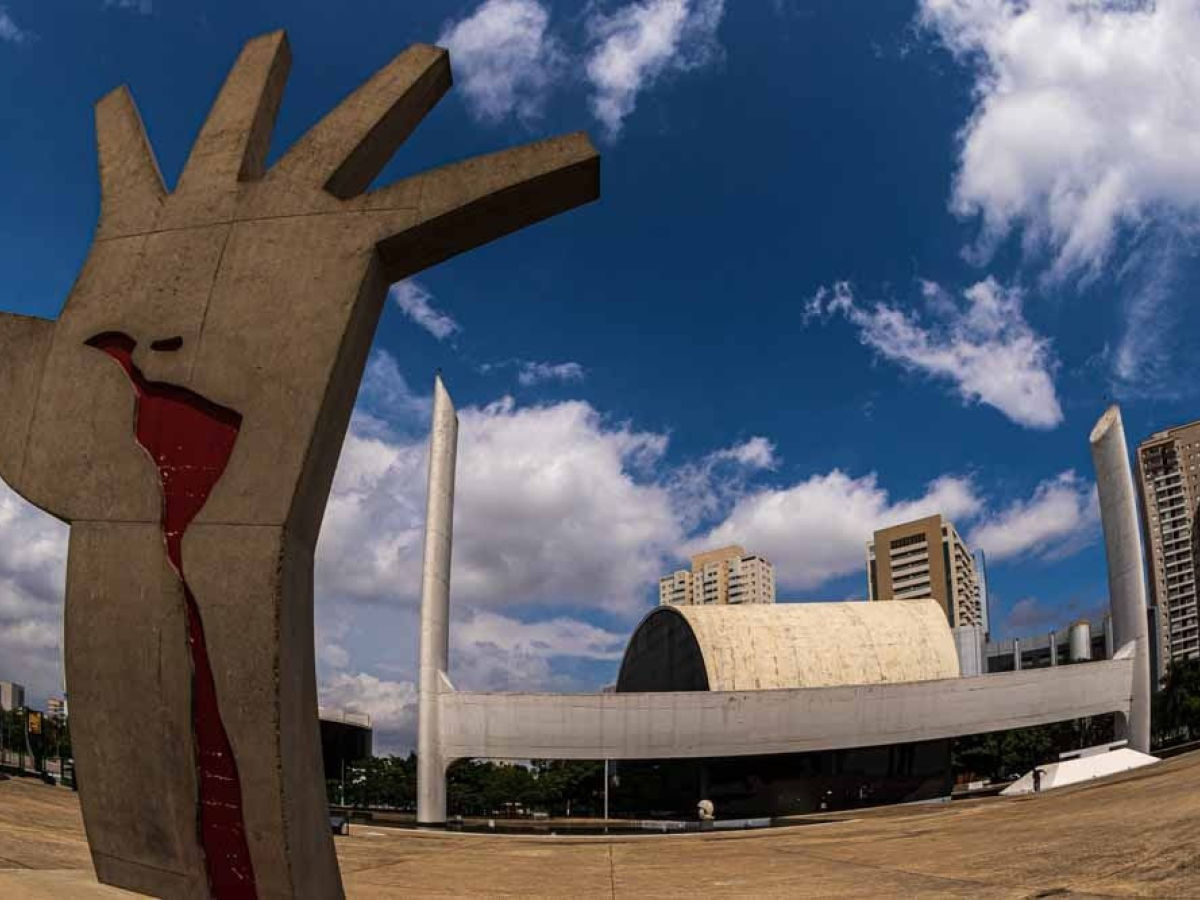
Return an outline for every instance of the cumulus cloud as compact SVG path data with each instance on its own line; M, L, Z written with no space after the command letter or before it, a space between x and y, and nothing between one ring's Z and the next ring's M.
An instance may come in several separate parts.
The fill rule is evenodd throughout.
M411 681L391 681L366 673L337 672L321 684L320 701L323 707L369 715L375 732L374 753L379 754L411 747L415 742L417 702L416 685Z
M549 31L549 8L536 0L486 0L467 17L447 24L437 42L449 50L456 80L472 114L481 121L496 122L510 115L526 121L536 119L541 113L550 90L565 65L565 53L560 43Z
M788 487L761 489L740 498L724 521L701 536L684 544L684 554L735 542L766 555L774 564L778 583L784 589L811 590L832 579L865 570L866 545L875 530L939 512L952 520L967 520L980 513L983 504L969 478L946 476L931 482L919 498L893 501L874 473L855 478L836 469L828 474L816 475Z
M61 691L60 644L67 541L67 526L37 510L0 481L0 679L17 681L26 685L33 699Z
M6 7L0 6L0 41L5 41L11 43L23 43L32 37L31 33L19 27L8 11Z
M599 660L620 660L626 637L581 621L562 617L527 623L491 611L477 611L466 620L455 624L455 645L460 649L490 646L509 652L521 652L535 657L550 658L561 656Z
M580 401L522 407L506 398L483 407L461 409L453 573L456 599L468 604L549 603L629 612L643 602L646 586L657 576L664 553L681 539L668 492L648 475L665 450L666 437L606 422L592 406ZM419 583L424 509L426 447L424 434L407 439L355 426L345 442L318 549L318 579L330 596L412 603Z
M450 316L437 310L432 304L433 295L414 280L408 279L392 286L389 291L390 297L409 318L440 341L444 340L460 330L458 323Z
M1057 0L921 0L918 20L974 73L974 110L960 133L961 147L951 206L961 216L977 216L982 224L976 251L985 258L1005 236L1023 226L1026 248L1045 246L1053 255L1053 275L1095 271L1110 253L1122 226L1139 226L1152 219L1194 219L1200 200L1200 70L1194 63L1194 48L1200 40L1200 10L1192 0L1137 2Z
M931 321L927 325L920 315L878 301L868 307L858 302L849 283L840 281L831 288L822 287L805 306L806 318L841 315L858 328L861 342L883 357L909 370L952 382L964 403L981 403L994 407L1016 423L1030 428L1051 429L1064 419L1052 378L1056 365L1049 340L1037 334L1023 317L1023 294L1018 288L1005 288L990 277L964 290L962 305L936 283L923 282L923 293Z
M641 0L620 7L609 13L594 10L587 20L587 29L592 46L586 62L586 74L592 90L590 107L610 138L615 138L636 106L638 95L667 73L691 70L707 65L720 57L721 50L716 34L724 12L724 0Z
M990 559L999 560L1026 555L1049 559L1062 558L1089 544L1098 536L1099 512L1095 486L1070 469L1039 484L1030 499L1017 501L982 519L970 531L967 540L972 547L984 550Z
M583 621L561 616L539 621L526 621L486 610L464 609L456 605L451 629L450 680L458 690L578 691L596 688L594 684L582 683L555 667L559 660L589 660L613 664L621 658L627 636L603 629ZM378 673L360 671L347 657L323 658L321 652L334 646L319 640L318 658L323 668L319 692L324 707L371 714L376 732L376 753L403 750L414 746L417 698L413 681L416 664L415 657L391 659L377 666ZM354 609L337 609L336 618L341 626L354 617ZM349 629L335 626L334 633L345 634ZM400 676L395 681L383 676L393 674Z

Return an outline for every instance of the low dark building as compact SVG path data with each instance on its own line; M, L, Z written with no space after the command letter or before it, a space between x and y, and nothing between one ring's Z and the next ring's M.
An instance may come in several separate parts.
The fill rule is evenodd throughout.
M372 755L373 735L369 715L359 714L322 708L319 712L321 743L325 777L326 781L341 780L346 768Z

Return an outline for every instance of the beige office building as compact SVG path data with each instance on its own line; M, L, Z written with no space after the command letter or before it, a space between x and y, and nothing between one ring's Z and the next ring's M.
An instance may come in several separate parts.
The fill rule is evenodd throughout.
M1137 454L1138 484L1151 600L1158 608L1160 678L1169 660L1200 657L1196 573L1200 536L1193 528L1200 489L1200 421L1156 432L1139 445Z
M679 570L660 579L660 605L708 605L766 603L775 603L775 585L773 567L764 557L747 553L741 546L734 545L691 556L691 570Z
M952 524L939 514L876 531L872 542L867 544L867 565L869 600L876 601L923 598L934 598L945 612L951 627L984 625L980 584L973 556Z

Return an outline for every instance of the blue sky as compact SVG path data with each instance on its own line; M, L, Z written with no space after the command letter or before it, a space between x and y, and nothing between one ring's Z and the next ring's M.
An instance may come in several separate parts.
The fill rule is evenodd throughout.
M863 546L874 527L941 510L988 556L995 633L1040 631L1105 606L1107 590L1086 434L1108 402L1120 401L1131 440L1198 416L1188 363L1197 351L1195 210L1200 203L1199 16L1195 3L1069 5L1065 0L915 0L873 3L699 0L292 3L65 0L53 3L0 3L0 223L4 310L56 316L87 251L98 208L91 105L114 85L129 84L170 185L220 83L244 39L284 26L295 58L272 146L273 159L351 89L415 40L449 46L456 84L378 180L565 131L587 129L602 153L602 200L432 269L394 288L379 330L318 549L317 632L323 699L374 713L388 747L410 739L426 437L431 374L440 366L463 418L453 597L456 685L590 690L612 679L626 635L654 600L656 578L708 543L734 539L776 563L781 598L838 599L864 596ZM26 681L37 699L56 689L65 530L0 488L0 677Z

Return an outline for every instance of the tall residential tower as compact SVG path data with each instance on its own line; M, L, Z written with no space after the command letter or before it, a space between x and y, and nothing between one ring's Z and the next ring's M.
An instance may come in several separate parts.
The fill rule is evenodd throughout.
M1195 533L1194 525L1200 488L1200 421L1155 432L1137 447L1137 480L1151 601L1158 609L1160 669L1164 669L1169 660L1200 657L1200 633L1198 629L1198 598L1196 580L1199 535Z
M869 600L876 601L932 597L941 605L952 627L984 625L980 585L973 556L952 524L938 514L876 531L873 540L867 546L867 565Z

